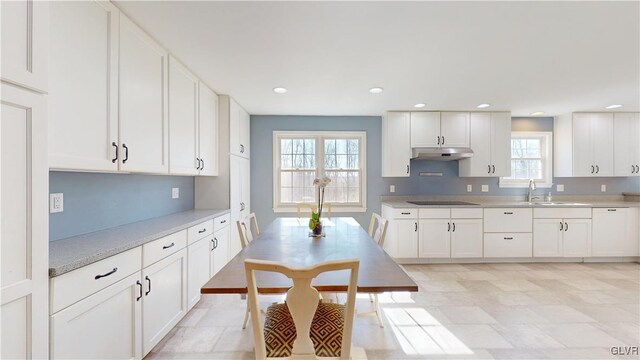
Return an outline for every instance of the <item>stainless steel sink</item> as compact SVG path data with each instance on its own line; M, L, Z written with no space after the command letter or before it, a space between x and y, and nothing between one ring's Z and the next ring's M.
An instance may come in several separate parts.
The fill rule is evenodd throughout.
M587 206L589 205L584 203L570 202L522 202L522 204L534 205L549 206Z

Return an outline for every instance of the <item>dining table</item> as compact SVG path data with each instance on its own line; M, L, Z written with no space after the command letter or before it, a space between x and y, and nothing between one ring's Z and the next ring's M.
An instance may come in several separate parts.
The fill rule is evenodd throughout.
M333 217L329 219L323 219L323 236L311 237L307 219L282 217L274 220L234 257L201 288L201 294L247 294L244 260L249 259L265 260L279 262L292 267L309 267L326 261L348 259L359 259L359 267L357 283L357 291L361 293L406 292L418 292L418 286L406 273L360 225L353 217ZM275 294L286 293L292 285L292 281L281 274L268 272L257 272L256 277L258 292L264 294ZM346 292L349 281L349 271L334 271L321 274L313 280L312 284L319 292ZM232 223L232 231L237 229Z

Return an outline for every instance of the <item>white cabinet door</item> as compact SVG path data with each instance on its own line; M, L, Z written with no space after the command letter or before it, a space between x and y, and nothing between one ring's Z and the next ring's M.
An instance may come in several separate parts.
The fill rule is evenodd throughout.
M215 232L214 235L213 242L210 243L210 277L214 276L221 269L230 261L229 254L230 231L232 227L227 226L222 229ZM235 223L232 228L235 229Z
M168 136L169 126L167 108L167 73L168 53L148 35L122 14L120 18L119 109L119 137L121 148L120 170L131 172L158 173L168 173L169 169ZM127 151L129 156L125 158Z
M593 148L594 164L596 168L594 176L607 177L614 176L614 133L613 114L609 113L598 113L592 115L591 122L591 139Z
M506 177L511 175L511 112L491 112L491 166L491 176L500 177Z
M241 250L241 246L238 232L236 228L236 223L243 215L242 197L243 187L243 161L247 161L247 160L235 155L230 155L230 198L231 238L229 248L229 257L232 258Z
M397 250L396 257L401 258L418 258L418 241L419 237L418 226L418 220L400 220L394 219L395 227L395 232L394 236L397 243Z
M382 119L382 177L410 177L410 171L411 145L410 113L406 112L386 112Z
M19 1L0 1L1 29L1 56L0 78L5 81L38 91L47 92L47 68L49 25L49 1L21 0Z
M241 156L246 158L250 158L250 116L248 112L241 107L239 108L240 126L240 135L239 133L240 138Z
M627 208L593 208L593 221L592 256L633 256L627 253Z
M440 112L412 112L410 115L410 129L411 147L439 147L441 142L440 127Z
M249 158L250 148L250 115L234 100L230 98L229 112L230 120L230 150L231 154L247 158Z
M199 175L210 176L218 176L218 138L219 134L218 129L218 95L206 86L203 82L199 82L199 100L198 104L199 108L198 117L199 118L198 139L199 157L201 162L200 166Z
M0 291L1 295L0 302L0 359L48 358L48 208L47 204L48 174L46 155L46 136L47 122L45 97L2 83L0 90L1 97L0 148L0 212L2 216L0 224Z
M492 143L492 124L491 113L485 112L472 112L470 115L470 147L474 153L473 157L459 161L459 175L462 177L468 177L491 176L491 167L492 161L491 157Z
M51 358L56 359L138 359L142 358L141 339L141 307L142 287L139 271L128 277L62 310L51 316Z
M419 257L426 258L448 258L451 256L450 247L450 239L451 223L449 219L421 219L418 226L419 230Z
M593 159L593 149L591 139L592 128L591 123L591 114L585 113L575 113L573 117L573 176L579 177L592 176L595 172L595 165Z
M451 258L479 258L483 257L483 219L451 219L452 226L451 229Z
M564 224L563 219L534 219L533 226L533 257L559 257L563 255L563 248L562 250Z
M210 256L209 245L212 239L212 234L210 236L203 238L188 246L188 270L187 293L188 309L191 309L200 299L200 288L210 279L209 274L210 270L209 265Z
M170 173L178 175L197 175L198 171L197 157L197 111L198 89L198 78L174 58L170 56L169 63L169 140Z
M460 147L469 148L469 142L470 116L468 112L441 112L441 123L440 127L441 131L441 140L440 145L446 147Z
M149 353L152 349L179 321L187 313L187 250L183 249L170 256L142 270L144 289L142 327L142 351L143 356Z
M614 176L640 176L640 113L614 113Z
M117 171L118 165L116 160L118 136L117 132L118 98L118 44L119 10L109 2L87 1L77 2L50 2L49 117L49 167L55 169L98 171Z
M564 257L584 257L591 256L592 228L592 223L591 219L564 219L565 225L563 233L563 253Z

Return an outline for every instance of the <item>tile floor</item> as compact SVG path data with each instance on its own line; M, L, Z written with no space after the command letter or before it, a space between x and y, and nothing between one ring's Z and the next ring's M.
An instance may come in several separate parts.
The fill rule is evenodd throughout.
M353 345L364 349L368 359L638 359L638 355L616 357L609 352L612 346L640 346L640 263L606 263L584 264L534 264L407 265L403 267L420 287L419 293L403 293L385 294L380 297L386 327L379 328L374 316L355 317ZM245 304L237 295L205 296L196 306L146 358L153 359L253 359L253 337L251 329L241 330ZM365 295L358 298L357 308L364 311L371 305ZM275 298L265 298L265 305Z

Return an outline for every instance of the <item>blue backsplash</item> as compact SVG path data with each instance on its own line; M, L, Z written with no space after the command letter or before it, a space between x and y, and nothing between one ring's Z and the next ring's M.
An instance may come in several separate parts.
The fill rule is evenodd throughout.
M64 212L51 214L49 218L49 236L52 241L156 217L187 210L194 209L194 177L170 176L60 172L50 172L50 193L64 193ZM171 199L172 187L179 187L179 199Z

